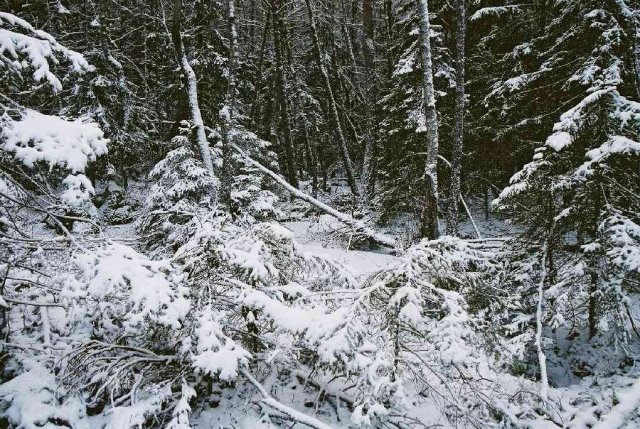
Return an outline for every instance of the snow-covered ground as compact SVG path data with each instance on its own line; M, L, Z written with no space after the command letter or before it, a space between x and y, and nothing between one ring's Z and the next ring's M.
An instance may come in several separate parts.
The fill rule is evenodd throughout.
M347 243L332 238L336 231L343 226L328 216L324 215L315 220L306 220L286 222L282 224L294 233L296 241L305 253L332 259L344 266L355 276L359 276L373 273L386 268L397 261L397 257L387 253L370 251L350 250Z

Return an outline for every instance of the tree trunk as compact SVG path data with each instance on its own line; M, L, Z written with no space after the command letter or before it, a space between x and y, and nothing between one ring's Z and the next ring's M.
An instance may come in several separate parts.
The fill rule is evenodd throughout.
M339 114L336 102L327 70L322 60L323 56L318 35L313 8L310 0L305 0L306 5L310 22L316 59L328 98L328 105L338 138L343 162L348 182L352 192L356 205L360 205L361 198L352 162L350 157Z
M464 139L465 99L465 46L466 24L466 13L465 0L456 0L456 75L454 140L451 161L452 166L451 181L449 204L449 211L447 219L447 234L457 236L459 216L458 209L459 206L458 199L461 194L461 167Z
M438 188L437 171L438 149L438 125L437 112L435 104L435 93L433 81L431 45L430 40L430 25L428 7L428 0L419 0L420 35L422 48L423 72L423 90L424 104L427 132L427 145L424 177L425 181L425 200L421 215L420 232L423 238L434 239L439 237L438 212Z
M364 85L364 104L365 128L364 132L365 138L365 148L362 169L362 191L363 200L366 205L370 202L374 195L375 190L376 168L376 142L372 131L373 129L372 107L374 95L373 92L373 83L375 80L370 77L375 75L374 14L374 4L373 0L362 0L362 15L364 40L363 43L363 52L365 68L362 81Z
M254 91L252 97L250 112L250 119L252 124L255 125L257 121L258 101L258 97L262 84L262 79L264 60L265 53L268 36L270 30L271 18L271 12L268 10L265 16L265 26L264 28L260 47L258 63L256 75L256 79L254 87Z
M547 253L547 242L545 241L542 251L541 270L540 279L538 285L536 315L536 331L534 343L537 351L540 374L540 397L545 401L547 400L548 390L549 387L548 382L546 362L546 356L543 349L542 342L543 330L545 314L544 309L545 293L545 289L547 282L547 263L546 259Z
M188 61L186 54L183 49L182 40L180 31L182 10L182 0L175 0L174 3L172 34L173 43L176 54L182 73L185 77L188 96L188 101L191 111L192 118L196 132L196 139L202 161L206 170L213 176L215 176L209 145L207 140L202 117L199 105L197 90L197 79L194 71ZM212 203L216 203L215 189L211 195L213 200Z
M395 249L398 245L395 239L386 235L378 233L363 222L354 218L347 214L340 212L292 186L284 179L247 155L242 149L232 143L231 147L249 163L270 177L293 196L314 206L323 212L337 219L341 222L348 226L357 234L368 238L370 241L379 245Z
M276 61L276 87L279 109L280 107L280 122L282 134L282 141L284 148L287 177L287 179L291 185L297 188L298 184L296 155L291 134L291 127L286 89L287 85L287 77L284 71L285 54L284 50L283 31L284 24L282 15L284 6L282 0L272 0L273 29L273 36Z
M228 0L229 49L228 68L228 84L225 105L220 113L222 128L222 148L223 162L221 174L221 202L231 211L231 191L233 175L232 168L232 161L230 145L230 132L234 125L234 121L236 93L236 57L237 33L235 19L235 7L234 0Z
M294 120L302 123L301 124L304 138L302 150L300 150L300 156L299 165L305 164L311 178L312 192L312 196L317 197L317 160L313 148L315 145L312 141L312 137L309 131L310 123L305 112L305 105L302 95L304 90L299 77L293 64L292 53L293 50L290 43L291 38L288 25L284 21L283 32L285 36L283 41L286 47L288 62L288 67L287 72L293 82L293 90L295 94L295 101L297 104L298 113L294 115ZM303 176L304 172L302 167L300 167L300 175Z
M588 319L589 341L598 333L598 320L597 308L599 296L598 292L600 264L601 259L597 253L590 258L589 276L590 278L588 306ZM599 191L600 186L596 186L593 198L594 203L591 223L590 240L596 241L598 237L598 231L600 216L600 209L603 207L601 195Z

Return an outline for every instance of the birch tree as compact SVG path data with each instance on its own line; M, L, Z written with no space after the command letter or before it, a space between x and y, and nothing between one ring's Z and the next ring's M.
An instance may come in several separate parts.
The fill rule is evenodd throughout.
M234 119L236 99L236 56L237 36L234 0L228 0L229 49L228 66L228 87L224 106L220 113L222 124L223 158L223 162L221 176L221 200L229 209L231 205L232 160L229 139L231 129L234 125Z
M187 56L182 43L181 28L182 0L174 0L172 36L174 47L179 64L187 86L188 101L196 133L196 139L201 158L205 168L215 178L215 173L208 141L206 135L198 98L197 81L196 75L188 60Z
M438 182L437 171L438 149L438 124L433 77L432 55L431 51L428 0L419 0L420 36L422 52L423 72L423 86L424 108L427 132L425 169L424 173L425 185L425 198L420 221L420 232L422 237L433 239L439 237L438 213Z

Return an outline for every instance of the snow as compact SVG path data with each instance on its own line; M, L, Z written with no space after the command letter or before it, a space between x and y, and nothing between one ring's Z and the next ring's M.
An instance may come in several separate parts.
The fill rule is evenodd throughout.
M26 109L19 120L14 120L6 114L0 118L1 129L0 134L0 149L13 154L15 158L27 166L32 167L38 162L42 161L48 163L51 167L56 166L68 169L75 173L84 171L90 161L95 161L97 157L106 154L108 141L96 123L88 121L84 119L68 120L55 116L46 115L30 109Z
M507 6L497 6L485 7L481 8L471 15L469 19L471 21L479 20L480 19L493 16L498 17L504 14L509 13L516 13L521 11L521 5L511 5Z
M397 64L393 74L394 77L412 73L415 67L415 56L411 56L407 58L403 58L399 59L398 64Z
M196 51L194 62L179 54L194 128L189 123L171 143L150 140L143 160L170 151L151 173L154 184L141 186L149 202L137 212L128 187L115 185L117 173L101 176L103 165L89 171L88 163L107 153L107 141L97 125L86 120L50 116L11 104L0 119L0 150L8 164L22 163L36 171L32 188L14 193L5 177L0 178L0 244L10 243L0 256L0 272L4 272L0 317L6 335L1 345L4 384L0 386L0 425L30 428L54 426L116 428L159 426L177 429L196 427L415 427L636 427L640 418L640 380L637 367L639 306L634 287L640 270L640 229L634 207L615 207L635 197L633 189L623 189L635 176L621 173L622 183L602 181L605 203L598 224L577 232L562 230L553 262L538 254L540 237L472 239L468 236L503 236L515 232L496 217L464 225L460 238L446 236L413 244L412 222L400 218L386 229L375 224L377 213L364 210L348 215L347 189L310 196L289 185L276 171L267 143L237 127L228 133L236 151L232 159L240 171L232 185L233 213L212 203L217 184L212 171L221 166L217 131L205 128L192 64L207 65ZM613 87L593 91L560 118L550 137L499 197L503 199L527 190L547 190L534 180L562 156L576 163L559 181L558 205L572 197L571 185L620 164L633 166L640 149L637 137L640 103L625 100ZM76 73L91 69L82 57L13 15L0 12L0 69L9 71L9 92L23 102L36 104L61 88L66 77L54 74L68 63ZM27 205L35 201L59 213L96 213L91 200L104 188L111 192L106 201L125 200L128 215L149 219L150 228L110 225L97 216L91 228L62 236L40 224L42 219L22 221L37 211ZM559 65L549 60L533 73L525 73L537 60L542 39L518 45L504 56L520 65L505 73L512 78L492 88L509 105L508 92L520 90ZM109 132L135 140L169 124L139 97L124 97L142 103L142 110L130 118L143 121L129 131L126 107L123 127L109 127ZM621 78L621 60L577 64L576 80L588 85L616 85ZM265 188L276 183L303 202L305 220L276 223L277 197ZM41 105L47 112L92 111L83 104L87 80ZM450 61L439 32L428 29L427 0L420 0L418 17L415 2L401 2L411 20L422 20L425 46L438 39L438 63ZM303 93L304 109L293 108L294 122L308 119L314 134L332 126L321 119L322 103ZM606 106L608 139L588 141L589 117ZM405 130L419 133L438 128L427 124L423 110L415 109L406 116ZM345 155L349 157L324 63L318 58ZM617 26L603 33L602 53L618 54ZM105 53L104 65L116 68L122 84L132 65ZM519 11L519 6L481 8L471 20ZM413 73L419 58L403 54L394 75ZM597 296L597 335L587 339L592 315L583 310ZM574 207L554 213L557 223L570 225L581 213ZM112 167L132 179L147 165L118 164ZM415 104L420 96L414 81L404 100ZM70 13L59 0L52 1L50 13ZM99 112L102 120L121 119L105 106ZM88 418L86 401L106 408ZM621 0L614 0L626 18L637 18ZM234 115L232 103L219 112L224 120ZM108 82L102 76L99 88L111 99ZM100 28L111 19L106 16L89 24ZM435 77L453 76L442 64ZM592 12L587 19L607 19L606 13ZM469 198L474 214L484 207ZM356 246L386 249L374 251L352 250ZM435 175L436 154L427 164ZM230 24L231 47L238 34ZM99 178L95 189L85 173ZM429 108L435 100L428 81ZM546 121L542 115L519 123ZM43 195L28 194L42 184ZM79 44L100 56L94 45ZM584 279L602 290L581 286ZM233 0L229 0L229 17L234 18ZM79 99L64 107L70 95ZM420 46L413 36L413 53Z
M593 173L593 168L594 164L604 163L607 159L613 155L631 155L640 156L640 143L623 136L611 136L609 140L600 146L587 152L585 156L589 159L577 169L576 174L579 176L585 176Z
M393 238L377 232L368 226L363 222L354 218L347 214L340 212L320 201L290 185L287 181L280 176L254 160L234 143L231 147L249 163L270 177L295 197L319 208L324 212L334 217L350 227L356 232L361 234L381 245L394 249L398 244Z
M618 404L613 407L599 422L592 427L592 429L601 429L622 428L629 417L633 415L637 418L640 417L640 379L638 379L627 389L621 392L617 392L616 396L618 400Z
M576 105L564 113L560 117L560 121L555 124L553 130L556 134L562 132L571 134L576 132L580 127L583 121L585 111L595 103L597 103L604 95L611 95L617 98L619 95L614 87L607 87L592 92L585 97ZM557 150L563 149L566 145L561 147Z
M283 224L292 231L302 251L310 255L323 257L334 261L346 267L349 272L356 276L371 274L385 268L398 261L398 257L385 253L355 250L348 250L335 244L323 244L321 239L325 239L342 226L327 215L321 215L317 221L308 220L289 222Z
M546 141L546 145L558 152L571 144L572 139L570 134L566 132L563 131L552 134Z
M176 328L180 326L190 307L190 302L185 296L185 291L174 285L169 264L165 261L151 261L145 256L140 254L130 247L119 243L111 243L96 254L81 253L76 256L75 260L83 275L88 293L96 300L101 301L118 300L124 297L131 304L126 315L127 324L132 333L148 317L165 326Z
M66 422L71 427L82 429L90 427L84 415L84 406L78 397L59 402L54 393L57 390L55 376L40 364L28 359L24 363L27 367L26 371L6 382L0 385L0 404L2 404L3 414L7 418L10 425L26 429L33 429L45 427L51 419Z
M73 213L82 214L91 214L95 209L91 201L92 196L95 194L95 190L90 180L83 174L77 175L69 175L63 180L63 184L66 188L60 195L61 202L72 209Z
M0 63L4 63L12 71L20 71L27 67L20 61L21 57L25 58L28 65L34 68L33 79L37 82L46 80L55 91L59 91L63 88L60 80L50 69L50 62L57 64L57 57L61 57L70 62L72 70L77 73L93 70L81 54L68 49L57 43L53 37L44 31L37 30L24 20L6 12L0 12L0 26L10 25L19 28L29 34L23 34L0 27Z
M173 419L168 423L167 429L190 429L191 427L189 423L189 415L192 410L188 402L198 395L196 391L183 380L181 388L181 396L172 413Z
M193 364L195 368L213 376L218 376L221 380L230 381L234 379L238 376L240 368L247 365L248 361L251 357L250 353L245 350L224 334L221 326L213 316L214 312L210 306L206 306L200 313L196 332L197 342L197 350L199 354L194 357Z
M276 300L271 298L263 292L259 291L252 291L244 298L243 303L250 308L259 309L263 311L266 316L273 320L276 328L285 331L298 334L305 333L312 341L316 341L323 337L328 333L335 331L342 323L345 316L344 308L332 313L327 314L323 308L312 308L314 307L300 308L290 307Z
M171 395L171 390L167 387L159 392L159 394L141 400L129 406L120 406L111 408L107 411L108 415L108 420L103 429L120 429L140 427L145 423L147 417L159 411L165 398Z

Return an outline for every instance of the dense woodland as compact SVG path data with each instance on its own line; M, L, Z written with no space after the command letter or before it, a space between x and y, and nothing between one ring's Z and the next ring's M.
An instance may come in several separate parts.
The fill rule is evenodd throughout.
M31 428L436 428L640 428L640 1L625 0L0 0L0 427Z

